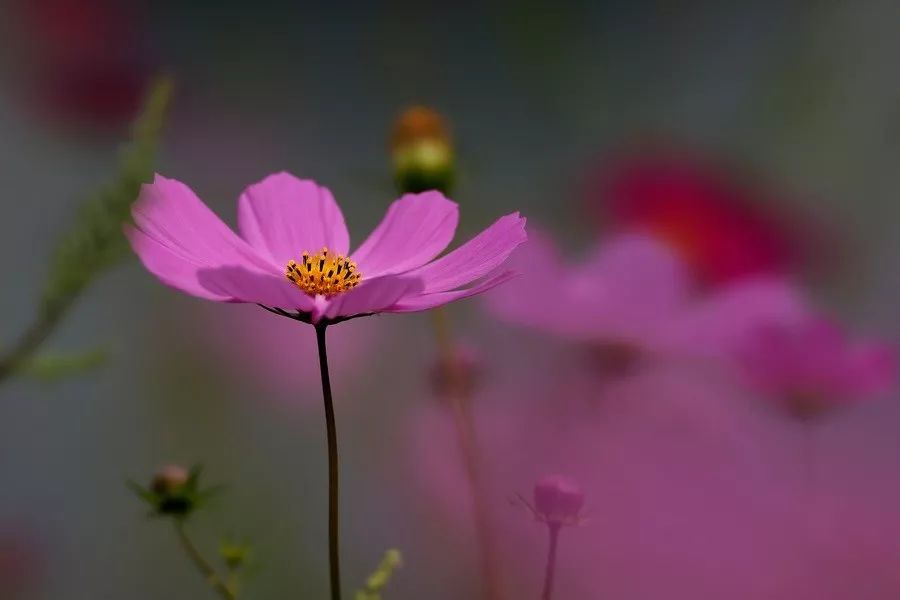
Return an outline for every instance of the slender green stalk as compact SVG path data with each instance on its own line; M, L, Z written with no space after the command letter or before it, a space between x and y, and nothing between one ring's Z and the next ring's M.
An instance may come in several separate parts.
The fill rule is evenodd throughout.
M328 504L329 559L331 600L341 600L340 582L339 525L339 466L336 424L328 365L326 345L326 332L327 324L317 324L316 329L326 422L328 461L328 485L329 489Z
M200 573L223 600L237 600L237 593L219 577L212 565L207 561L188 535L185 529L183 520L179 519L174 519L174 525L177 536L182 546L194 565Z
M454 346L446 313L442 308L437 308L432 311L434 331L441 364L448 369L448 374L451 380L447 400L453 413L454 425L473 504L473 518L478 543L479 559L482 582L482 597L486 600L499 600L504 597L498 575L493 528L484 500L480 457L468 389L460 380L465 376Z
M43 315L33 323L0 359L0 382L13 374L21 365L29 360L54 330L62 317L64 312L56 312Z
M560 524L548 524L549 542L548 553L541 600L552 600L552 594L555 576L557 551L559 534L561 528Z

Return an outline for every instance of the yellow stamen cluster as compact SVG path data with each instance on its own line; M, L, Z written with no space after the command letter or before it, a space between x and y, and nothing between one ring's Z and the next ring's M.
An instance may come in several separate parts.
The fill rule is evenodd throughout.
M319 253L312 255L307 251L303 252L301 264L291 259L287 264L285 277L309 295L322 295L328 297L348 291L358 285L362 278L355 262L340 254L330 254L327 247L323 247Z

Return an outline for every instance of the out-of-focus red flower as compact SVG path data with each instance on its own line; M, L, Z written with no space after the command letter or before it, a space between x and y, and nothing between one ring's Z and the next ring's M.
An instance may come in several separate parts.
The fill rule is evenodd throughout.
M603 166L588 182L586 197L590 211L605 223L611 221L615 226L649 231L667 242L684 255L701 280L714 284L750 275L786 273L801 265L806 256L811 232L802 227L777 195L756 181L744 178L723 162L688 151L655 148L649 151L626 153Z
M31 589L37 584L43 569L43 554L38 543L30 530L21 525L13 523L0 523L0 592L3 598L15 598Z
M13 5L13 19L21 25L21 34L13 41L23 62L26 102L50 118L78 124L115 126L129 120L137 110L147 81L152 74L153 64L146 34L142 26L147 20L141 9L143 3L108 0L21 0Z

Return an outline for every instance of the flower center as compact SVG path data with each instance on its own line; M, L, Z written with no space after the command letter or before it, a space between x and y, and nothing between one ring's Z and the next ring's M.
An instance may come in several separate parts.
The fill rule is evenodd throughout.
M287 264L285 273L287 278L304 292L312 296L319 295L330 297L350 290L358 285L362 278L355 262L340 254L330 254L326 246L321 251L313 255L307 251L303 251L301 264L291 259Z

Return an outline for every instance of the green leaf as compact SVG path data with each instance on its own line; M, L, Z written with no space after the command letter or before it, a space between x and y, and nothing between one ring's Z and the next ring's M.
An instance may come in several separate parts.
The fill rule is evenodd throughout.
M172 82L167 78L159 78L152 84L143 109L133 125L131 142L121 151L118 172L105 186L88 198L81 208L70 231L62 237L57 248L43 293L41 307L43 317L48 320L59 316L95 277L126 254L127 246L121 227L129 218L130 207L137 197L141 186L152 177L161 133L172 93Z
M143 487L131 480L127 480L126 483L127 487L135 493L140 498L155 508L157 505L157 495L150 490Z
M30 359L16 369L22 373L37 379L45 381L56 381L70 376L80 374L94 369L105 363L108 357L108 352L104 349L100 348L67 354L45 354Z

